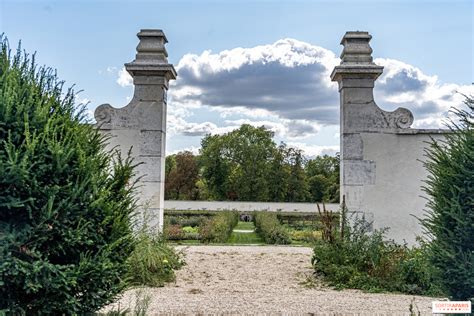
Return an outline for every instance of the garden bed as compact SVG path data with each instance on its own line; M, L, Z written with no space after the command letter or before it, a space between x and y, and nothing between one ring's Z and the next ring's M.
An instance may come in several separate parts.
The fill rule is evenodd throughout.
M260 211L250 212L224 211L189 210L165 210L165 236L172 242L180 244L198 244L202 243L209 244L233 244L242 245L275 244L312 245L321 238L321 219L319 214L311 213L279 212L272 212ZM231 213L237 216L241 219L253 219L254 223L240 220L229 235L229 227L225 228L222 220L220 223L220 231L225 231L224 236L216 237L209 236L210 231L214 229L216 215L221 217L223 213ZM254 224L256 218L263 218L256 227ZM334 217L334 221L337 225L337 213ZM264 230L260 229L263 223Z

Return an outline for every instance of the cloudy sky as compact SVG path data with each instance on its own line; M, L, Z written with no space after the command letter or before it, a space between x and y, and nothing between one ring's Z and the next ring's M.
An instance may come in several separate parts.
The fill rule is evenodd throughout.
M415 128L439 128L449 108L463 102L460 93L473 94L473 1L382 1L301 1L134 1L0 1L0 32L5 32L14 47L20 39L24 49L30 52L37 51L37 60L58 70L59 76L82 91L77 102L87 102L90 112L104 102L119 107L126 105L133 93L130 77L123 68L123 63L133 60L137 41L135 35L140 28L162 28L168 36L169 61L174 64L179 78L171 84L169 95L167 151L171 153L186 149L196 151L204 134L228 132L246 123L258 126L264 125L275 132L276 140L301 148L310 156L325 153L334 154L339 148L339 117L337 84L330 81L329 76L335 65L339 64L340 40L346 30L367 30L373 35L372 44L376 63L385 67L384 73L377 81L375 91L376 103L385 110L393 110L400 106L409 108L415 115Z

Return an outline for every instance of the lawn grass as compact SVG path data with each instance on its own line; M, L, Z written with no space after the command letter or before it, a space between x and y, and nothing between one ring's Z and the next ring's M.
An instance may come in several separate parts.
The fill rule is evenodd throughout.
M229 239L224 243L211 243L209 244L203 243L199 240L187 240L173 241L172 244L179 245L244 245L266 245L264 240L257 234L255 232L255 227L253 222L247 222L239 221L231 235ZM310 242L298 240L298 241L293 240L291 246L309 246L313 248L314 244ZM286 224L285 223L284 227L289 230L295 230ZM235 230L250 231L254 232L236 232Z
M250 233L245 233L233 232L228 241L227 240L227 244L265 244L263 240L254 232Z
M254 226L253 222L247 222L239 221L237 225L234 229L239 230L255 230L255 226Z
M264 244L264 241L255 232L255 227L253 223L254 222L245 222L239 221L237 225L234 229L235 230L245 230L254 231L250 233L246 232L236 232L234 231L227 242L227 244Z

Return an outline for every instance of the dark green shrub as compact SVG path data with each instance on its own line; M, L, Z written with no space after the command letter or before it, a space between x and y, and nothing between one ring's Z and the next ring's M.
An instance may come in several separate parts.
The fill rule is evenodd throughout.
M406 293L434 295L442 295L443 293L441 285L435 278L435 269L429 260L429 256L430 252L429 245L421 240L418 241L421 243L421 247L404 248L405 252L405 255L399 263L397 269L397 274L400 279L400 291Z
M154 237L144 233L138 234L136 246L127 261L128 267L128 271L127 275L130 284L139 286L141 285L157 287L162 286L167 282L174 281L175 277L174 270L181 268L185 264L181 253L176 252L171 246L167 245L165 238L158 236Z
M474 99L466 97L467 110L453 110L459 121L450 121L449 126L452 133L446 135L446 139L442 141L433 140L426 152L427 159L425 166L429 173L424 190L429 196L427 216L422 222L430 239L432 239L430 260L437 269L438 275L449 296L455 300L465 300L474 299L474 158Z
M7 311L12 314L82 314L95 311L112 301L126 286L123 277L127 270L126 260L133 249L133 244L129 219L134 209L133 184L133 167L130 159L122 160L104 150L106 139L91 125L85 124L84 113L74 105L75 93L70 89L63 93L63 83L58 80L54 71L48 68L37 68L33 60L19 50L12 56L5 38L0 39L0 314Z
M171 225L179 225L180 221L180 218L175 216L167 216L164 218L165 222L165 226L166 224Z
M202 241L207 243L210 242L225 243L229 238L232 233L233 229L238 223L239 215L237 211L221 211L211 219L204 221L199 230L200 235Z
M188 217L196 217L194 216L203 217L211 217L218 214L221 211L201 210L181 210L169 209L165 209L164 213L165 217L171 216Z
M256 233L260 235L264 239L267 244L290 244L291 240L288 231L282 226L277 217L277 213L263 212L255 212L253 218L256 229Z
M433 270L427 259L427 248L425 244L420 248L409 248L405 245L398 245L391 241L386 241L384 235L386 230L377 230L368 234L366 221L360 220L355 220L355 224L351 227L346 227L344 234L336 232L331 239L320 240L316 242L312 263L317 274L322 276L327 283L338 288L354 288L369 291L394 291L412 294L431 295L441 294L439 287L433 278Z
M165 219L169 224L176 225L180 225L184 227L187 226L196 227L200 226L203 220L207 218L207 216L166 216Z

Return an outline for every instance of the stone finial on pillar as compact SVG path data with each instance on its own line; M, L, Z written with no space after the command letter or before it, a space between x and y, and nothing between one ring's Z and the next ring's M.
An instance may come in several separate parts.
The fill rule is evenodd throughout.
M368 32L358 32L348 32L347 31L340 44L344 46L344 48L341 54L341 64L373 64L372 49L369 44L372 37Z
M375 80L383 73L383 67L373 63L372 53L372 49L369 44L372 37L368 32L346 32L341 42L344 48L341 54L341 64L335 67L331 75L332 81L337 81L339 85L339 91L341 95L341 131L367 131L383 129L393 129L406 128L410 127L413 121L413 116L409 110L402 108L397 109L393 112L387 112L380 109L376 104L374 100L373 91Z
M167 39L162 30L148 29L142 29L137 35L140 41L137 47L135 60L125 64L125 68L133 78L134 90L134 95L129 104L122 108L114 108L108 104L100 105L95 112L95 116L99 129L112 135L109 145L110 148L119 148L124 155L132 148L132 155L139 164L137 168L137 176L140 177L138 198L144 215L142 224L146 226L149 231L161 231L163 223L164 189L166 134L167 93L169 86L169 81L176 79L177 74L172 64L169 64L167 59L168 55L165 46Z
M166 103L166 92L168 88L169 80L176 79L177 74L172 64L169 64L167 59L168 55L165 45L168 41L162 30L142 29L137 35L140 41L136 49L137 53L134 61L125 64L125 68L133 78L135 87L134 100L138 101L149 100L156 100L162 98Z

